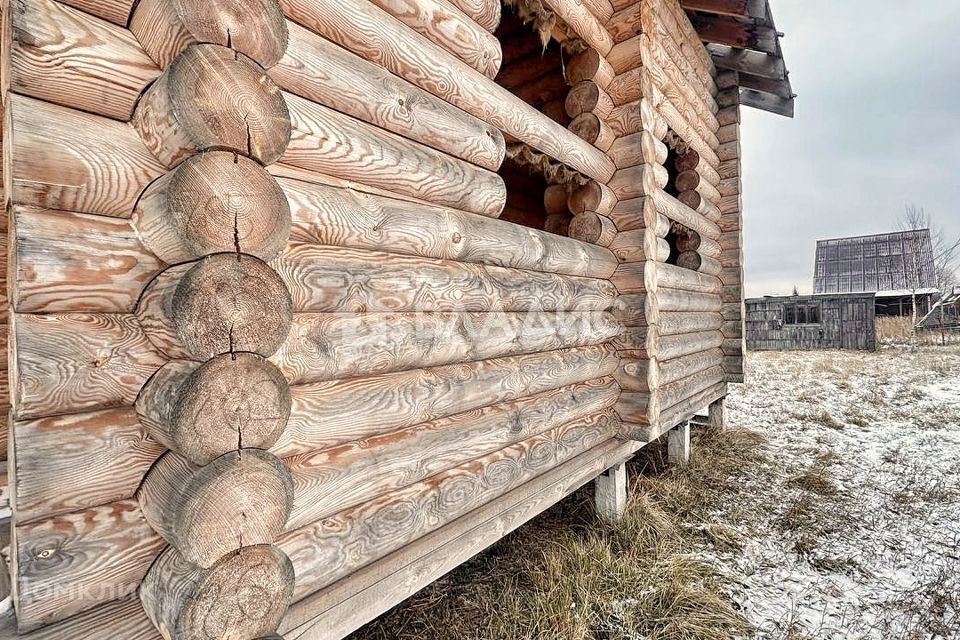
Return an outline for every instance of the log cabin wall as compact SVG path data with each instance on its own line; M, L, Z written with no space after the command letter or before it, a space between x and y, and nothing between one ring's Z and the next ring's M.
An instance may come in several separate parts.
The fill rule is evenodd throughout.
M518 56L497 35L502 7L492 0L417 0L415 12L392 0L140 0L14 0L4 15L12 41L4 143L4 192L11 202L11 482L14 510L11 574L20 638L194 638L203 627L218 637L341 637L480 550L725 392L721 355L719 171L716 73L676 1L542 0L555 23L549 35L567 47L561 83L532 98L497 76ZM509 149L543 166L542 228L524 228L500 216L522 183L504 166ZM695 270L667 264L672 223L697 234ZM681 141L686 190L667 193L667 141Z
M723 287L721 313L723 320L723 365L727 383L741 383L745 381L744 356L746 349L746 314L744 305L743 234L740 130L740 75L735 71L726 70L718 74L717 81L719 92L717 99L720 106L717 117L721 126L718 132L720 167L720 181L718 188L721 198L719 204L720 215L719 225L722 231L720 243L721 249L720 261L723 269L720 276Z
M645 0L639 3L620 3L607 25L615 43L607 59L614 76L605 87L615 107L610 124L621 136L613 147L634 150L620 164L610 186L617 200L611 215L618 232L611 246L622 262L613 280L619 289L618 316L626 327L616 341L622 360L618 379L624 391L617 405L627 436L647 443L690 416L700 407L726 395L726 374L723 368L721 299L720 156L716 71L679 3L673 0Z

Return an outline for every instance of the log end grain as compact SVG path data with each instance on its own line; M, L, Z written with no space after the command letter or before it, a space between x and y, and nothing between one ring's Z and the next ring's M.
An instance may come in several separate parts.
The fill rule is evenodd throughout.
M278 161L288 146L291 133L290 114L281 91L259 66L241 54L222 46L204 44L189 46L177 56L164 73L144 95L134 113L133 122L145 144L160 161L169 167L202 150L225 149L246 155L265 165Z
M250 546L222 557L211 569L203 570L190 563L176 549L170 548L159 557L141 585L140 596L145 612L165 637L180 640L244 640L271 636L277 629L292 599L294 580L294 572L291 562L282 551L272 546Z
M218 356L197 367L193 363L173 362L167 365L150 380L137 399L137 414L153 436L195 464L205 465L229 451L244 447L267 449L275 443L286 426L292 405L289 384L277 367L262 357L250 352ZM184 366L190 371L184 375L177 375Z
M265 68L273 67L282 57L287 48L288 34L286 21L277 0L171 0L183 26L197 42L218 44L241 52Z
M275 456L260 449L243 449L227 453L201 468L174 452L169 452L158 461L145 478L138 495L144 515L152 527L159 533L190 562L204 568L214 566L224 555L235 552L247 546L271 543L283 530L292 509L293 483L289 468Z
M174 170L151 185L140 200L133 216L133 222L145 245L163 261L172 264L194 260L211 253L240 251L268 261L276 256L285 245L290 232L291 220L289 203L278 183L263 167L247 157L230 152L212 151L188 158Z
M292 322L293 313L290 293L276 272L259 259L247 255L222 253L208 256L197 262L181 279L174 292L170 305L171 319L177 335L187 351L200 361L216 355L246 351L271 356L286 339Z

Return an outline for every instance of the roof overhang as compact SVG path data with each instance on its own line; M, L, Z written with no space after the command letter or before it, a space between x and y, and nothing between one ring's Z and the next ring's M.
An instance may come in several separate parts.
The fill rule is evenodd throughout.
M740 104L793 118L795 98L783 57L780 40L784 36L776 28L768 0L681 0L682 5L718 68L737 71L740 79Z

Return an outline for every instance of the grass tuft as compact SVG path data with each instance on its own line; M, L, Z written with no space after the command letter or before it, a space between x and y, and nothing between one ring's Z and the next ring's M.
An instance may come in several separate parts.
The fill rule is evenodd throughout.
M685 467L666 467L664 450L656 444L646 448L630 466L630 498L625 518L614 524L603 523L594 516L590 484L386 615L351 636L352 640L418 640L427 637L437 640L724 640L749 634L752 629L727 597L727 582L708 564L690 553L701 544L712 544L721 549L737 548L741 541L734 527L715 521L715 513L739 492L738 476L751 465L763 463L765 440L754 432L731 430L718 434L704 431L696 436L691 462Z

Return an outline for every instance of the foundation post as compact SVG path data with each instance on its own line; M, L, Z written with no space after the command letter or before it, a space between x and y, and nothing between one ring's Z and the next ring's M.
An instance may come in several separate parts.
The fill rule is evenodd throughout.
M709 405L708 412L708 423L710 428L717 431L722 431L726 429L726 421L725 398L721 398Z
M690 434L690 424L688 420L671 429L668 433L668 462L672 465L684 465L688 463L690 458L691 443Z
M598 515L606 522L616 522L624 516L627 504L627 480L625 462L612 467L596 478L595 483L595 502Z

